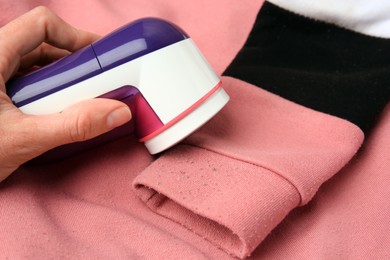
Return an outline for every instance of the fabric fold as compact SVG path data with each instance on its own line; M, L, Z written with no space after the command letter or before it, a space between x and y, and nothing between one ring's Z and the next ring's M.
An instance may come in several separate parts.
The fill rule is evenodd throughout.
M186 227L231 254L241 258L248 256L286 215L295 207L306 204L313 197L320 186L346 165L360 147L364 137L360 129L348 121L309 109L291 102L240 80L224 77L223 82L225 88L231 97L230 103L212 120L182 143L159 157L134 180L133 185L138 196L154 211Z
M158 160L141 174L134 182L137 193L148 206L157 213L167 217L191 230L229 253L242 258L249 255L271 230L286 216L290 209L298 205L300 199L297 190L286 180L274 173L266 169L200 148L187 145L181 145L164 155L163 160ZM167 165L171 165L167 171L160 172Z

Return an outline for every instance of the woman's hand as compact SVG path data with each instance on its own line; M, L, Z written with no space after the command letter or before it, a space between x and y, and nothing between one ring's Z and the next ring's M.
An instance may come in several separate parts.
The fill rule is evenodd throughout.
M61 19L45 7L38 7L12 21L0 29L0 181L6 178L22 164L27 161L57 146L68 143L86 140L94 137L125 123L131 119L131 112L126 105L118 101L107 99L95 99L81 102L65 110L61 113L40 116L26 115L13 105L10 99L6 94L5 82L18 71L28 69L35 65L40 65L48 63L93 42L99 37L91 33L75 29Z

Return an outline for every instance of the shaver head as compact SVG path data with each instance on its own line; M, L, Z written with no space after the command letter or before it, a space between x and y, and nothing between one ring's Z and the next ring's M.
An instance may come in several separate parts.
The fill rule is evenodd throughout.
M66 108L82 100L100 97L116 99L126 103L133 113L134 132L138 139L143 142L151 154L158 153L172 146L190 134L210 119L228 102L229 98L221 86L221 81L207 62L188 35L175 25L163 20L154 18L144 18L124 26L86 47L64 58L24 76L13 79L7 83L7 92L16 106L26 113L33 114L43 114L59 112Z

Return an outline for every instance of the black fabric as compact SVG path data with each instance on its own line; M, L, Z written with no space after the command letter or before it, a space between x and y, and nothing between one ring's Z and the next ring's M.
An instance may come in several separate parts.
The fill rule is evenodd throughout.
M244 46L224 73L224 75L235 77L251 83L299 104L323 112L349 120L359 126L363 131L367 132L374 122L377 116L390 99L390 40L367 36L295 14L280 8L266 1L259 13L255 24Z

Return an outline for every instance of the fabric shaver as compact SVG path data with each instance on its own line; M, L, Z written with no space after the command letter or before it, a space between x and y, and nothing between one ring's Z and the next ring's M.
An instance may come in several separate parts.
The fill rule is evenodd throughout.
M182 30L172 23L156 18L144 18L126 25L93 43L53 63L22 76L10 80L7 84L7 93L15 104L24 113L37 115L60 112L67 107L80 101L99 97L110 98L122 101L130 107L133 117L133 132L140 142L143 142L150 153L155 154L163 151L179 142L200 127L221 110L230 98L223 89L219 78L202 55L191 38ZM115 137L115 128L110 135Z

